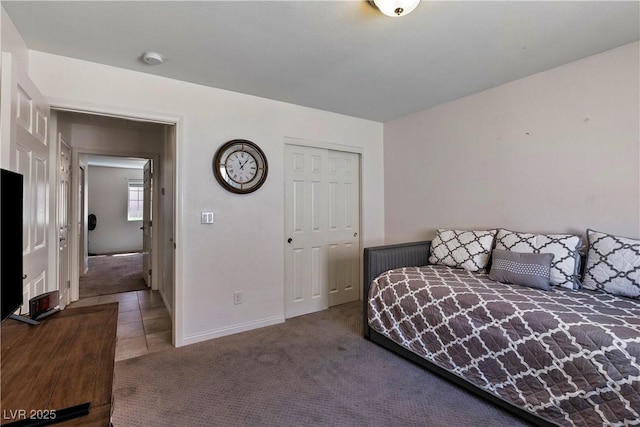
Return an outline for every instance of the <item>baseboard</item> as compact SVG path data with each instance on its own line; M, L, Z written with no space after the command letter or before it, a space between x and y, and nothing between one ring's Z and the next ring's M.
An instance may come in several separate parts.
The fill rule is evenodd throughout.
M188 345L212 339L234 334L277 324L283 323L285 320L284 316L274 316L274 317L262 319L232 326L209 331L203 333L185 336L182 341L182 345Z
M165 309L167 310L170 317L173 323L173 307L169 305L167 300L163 291L159 289L158 291L163 301Z

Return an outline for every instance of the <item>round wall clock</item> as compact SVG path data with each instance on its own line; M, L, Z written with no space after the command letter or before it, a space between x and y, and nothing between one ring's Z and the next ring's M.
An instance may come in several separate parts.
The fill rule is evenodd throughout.
M250 141L241 139L236 139L227 142L218 149L213 158L213 168L214 174L219 183L226 189L234 193L244 194L253 192L262 186L266 179L268 168L266 156L260 148L254 143Z

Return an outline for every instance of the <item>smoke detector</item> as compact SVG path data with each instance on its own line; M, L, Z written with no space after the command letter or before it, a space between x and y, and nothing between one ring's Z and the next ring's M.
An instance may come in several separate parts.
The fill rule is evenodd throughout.
M162 64L163 60L163 56L160 54L156 52L151 51L147 51L142 54L142 59L146 64L151 65L157 65Z

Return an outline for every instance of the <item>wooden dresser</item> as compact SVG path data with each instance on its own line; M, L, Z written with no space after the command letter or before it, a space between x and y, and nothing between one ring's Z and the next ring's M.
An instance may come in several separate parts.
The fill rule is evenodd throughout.
M87 426L104 427L110 425L118 308L118 302L101 305L66 309L42 320L41 325L33 326L9 319L3 322L0 332L1 358L1 400L0 421L3 426L32 417L40 421L57 421L60 426ZM60 422L59 417L64 417L67 410L84 404L85 409L89 401L90 407L88 414ZM16 425L29 425L27 421Z

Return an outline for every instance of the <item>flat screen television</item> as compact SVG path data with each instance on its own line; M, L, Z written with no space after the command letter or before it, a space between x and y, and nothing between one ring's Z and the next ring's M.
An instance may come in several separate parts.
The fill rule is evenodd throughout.
M12 315L23 303L23 175L4 169L0 169L0 238L1 242L0 251L0 291L1 321Z

